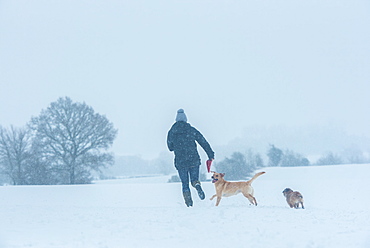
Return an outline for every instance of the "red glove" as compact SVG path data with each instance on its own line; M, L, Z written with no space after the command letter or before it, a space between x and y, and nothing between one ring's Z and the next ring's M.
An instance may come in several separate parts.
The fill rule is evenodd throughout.
M207 160L206 163L208 173L210 173L211 165L213 160Z

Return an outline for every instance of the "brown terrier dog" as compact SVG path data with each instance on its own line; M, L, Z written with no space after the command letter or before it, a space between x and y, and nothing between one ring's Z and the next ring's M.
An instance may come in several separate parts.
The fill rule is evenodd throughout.
M256 178L265 173L266 172L260 172L256 174L253 178L248 181L244 182L230 182L225 180L224 177L225 173L219 173L213 172L212 181L215 184L216 194L211 197L210 200L212 200L217 196L216 206L218 206L220 201L222 197L227 197L238 194L238 193L242 193L252 204L257 206L257 202L253 195L254 194L254 190L251 184Z
M295 209L299 208L299 204L301 204L303 210L304 208L303 201L303 197L300 192L296 191L291 190L293 189L287 188L282 192L286 198L286 200L289 206L292 208L294 207Z

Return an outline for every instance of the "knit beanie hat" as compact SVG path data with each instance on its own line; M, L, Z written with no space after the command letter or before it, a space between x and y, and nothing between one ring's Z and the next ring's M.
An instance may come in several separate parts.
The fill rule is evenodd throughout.
M187 122L187 118L185 114L183 109L179 109L177 112L176 118L176 122L180 121Z

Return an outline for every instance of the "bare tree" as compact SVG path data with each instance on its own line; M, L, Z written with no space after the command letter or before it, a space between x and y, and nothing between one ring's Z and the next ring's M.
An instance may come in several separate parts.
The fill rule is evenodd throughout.
M117 131L105 116L95 113L93 109L84 103L73 102L69 97L59 99L51 104L46 110L42 110L40 116L32 118L29 126L34 132L34 139L40 148L43 155L52 167L60 183L76 184L77 183L89 183L91 180L91 170L99 171L100 168L113 163L113 154L101 152L101 150L106 150L112 145L117 133Z
M12 126L8 130L0 126L0 165L2 169L2 173L8 176L12 181L14 185L19 185L26 184L26 171L27 161L29 157L29 150L31 142L29 134L26 128L16 128Z

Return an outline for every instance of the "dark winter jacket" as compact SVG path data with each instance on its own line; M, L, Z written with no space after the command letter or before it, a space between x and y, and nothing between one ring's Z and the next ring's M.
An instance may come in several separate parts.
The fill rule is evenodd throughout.
M214 159L214 153L210 145L199 131L188 123L183 121L179 121L174 123L168 133L167 140L168 149L175 152L175 166L177 169L187 167L199 166L201 163L200 157L197 150L197 145L195 141L202 147L208 156L209 159Z

